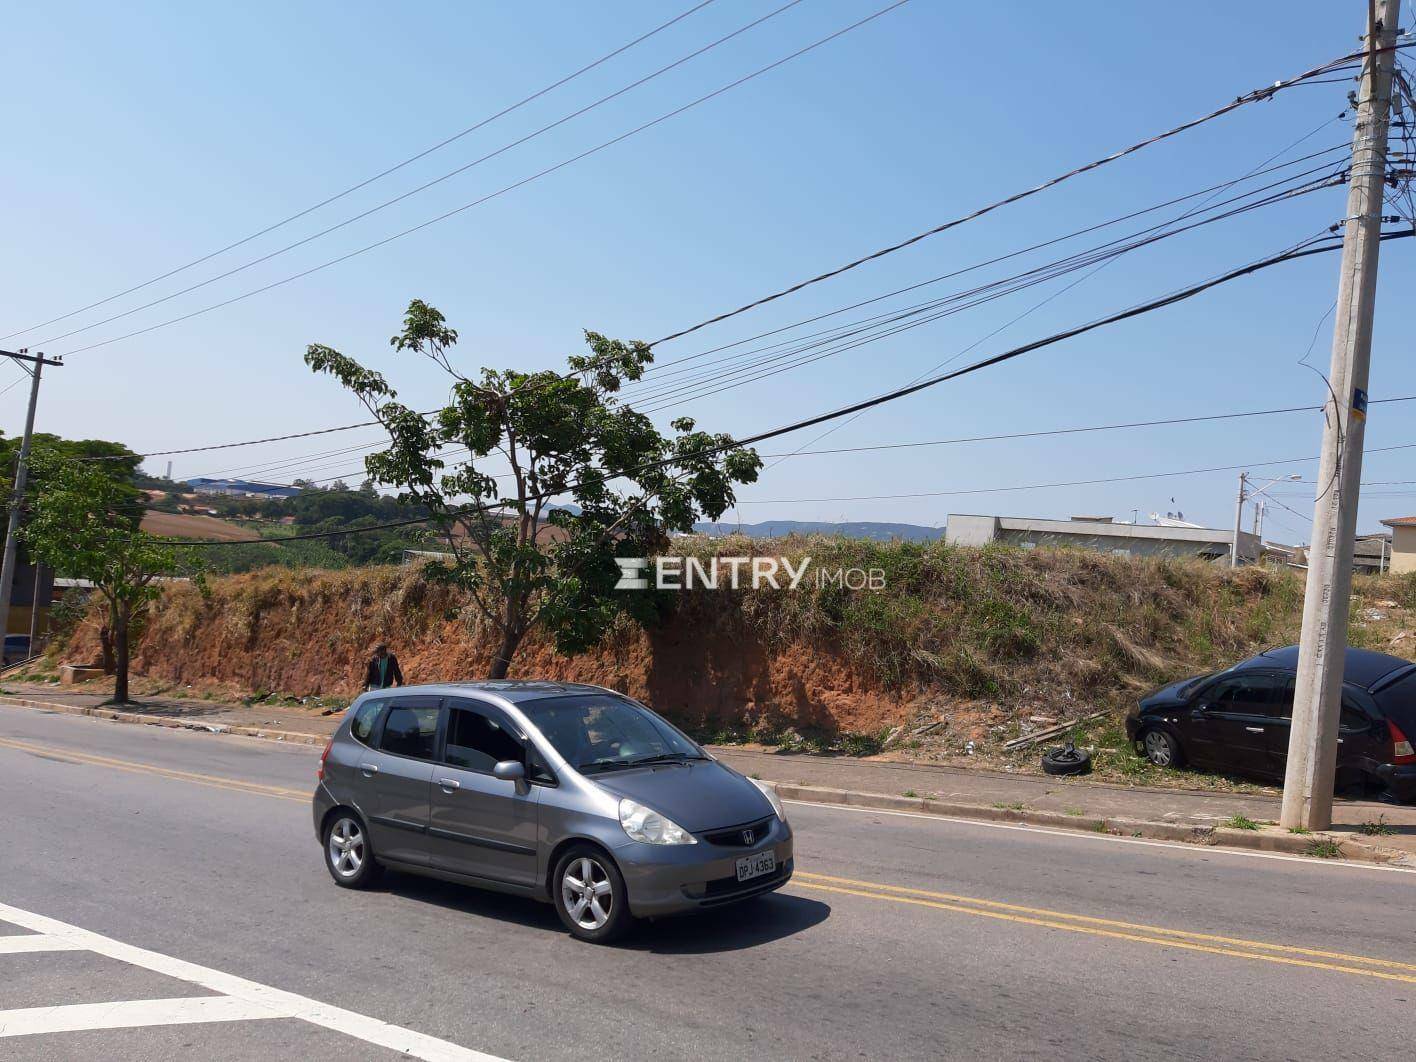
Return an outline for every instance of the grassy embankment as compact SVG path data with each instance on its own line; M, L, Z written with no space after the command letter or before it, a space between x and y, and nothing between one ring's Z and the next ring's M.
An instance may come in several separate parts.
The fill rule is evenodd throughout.
M1120 723L1138 694L1178 677L1218 669L1262 648L1296 641L1303 588L1301 572L1224 568L1199 562L1124 558L1070 550L972 549L812 537L752 544L743 540L687 541L684 552L810 556L816 569L857 568L883 570L886 589L852 591L806 579L799 590L709 590L672 594L672 615L663 628L645 635L627 626L611 629L597 652L566 661L540 642L527 647L519 673L596 681L646 697L704 737L865 754L886 749L929 759L1030 768L1037 751L1004 755L1000 746L1011 737L1104 710L1105 717L1076 730L1076 738L1097 748L1101 775L1164 784L1166 776L1129 755ZM369 568L341 571L267 570L213 581L208 598L189 587L172 587L152 615L136 658L141 672L175 687L217 688L229 693L330 694L345 685L372 636L386 637L421 675L475 677L485 664L486 642L466 604L407 569ZM1358 578L1349 633L1353 644L1411 655L1416 576ZM79 631L67 657L83 654L92 634ZM711 688L717 705L697 704ZM976 755L960 758L970 740Z

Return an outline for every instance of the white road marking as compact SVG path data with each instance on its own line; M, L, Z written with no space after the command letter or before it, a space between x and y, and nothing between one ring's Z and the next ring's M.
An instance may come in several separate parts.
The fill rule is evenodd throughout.
M0 1011L0 1038L66 1032L291 1017L268 1005L229 996L207 996L79 1004L28 1008Z
M972 826L1043 834L1066 838L1166 848L1198 855L1221 855L1293 862L1312 867L1405 874L1416 873L1416 867L1402 867L1337 859L1324 859L1206 845L1123 837L1086 831L1076 831L1017 823L998 822L924 813L899 811L789 799L782 802L828 810L912 818L930 821L940 821Z
M263 1013L246 1015L257 1017L291 1017L429 1062L502 1062L506 1060L354 1012L139 947L129 945L67 923L0 903L0 921L65 940L73 947L86 950L213 990L247 1007ZM153 1006L174 1002L170 1000L153 1000ZM65 1010L61 1008L35 1008L39 1010Z
M0 936L0 954L28 953L67 950L81 950L80 946L67 939L45 934L30 934Z

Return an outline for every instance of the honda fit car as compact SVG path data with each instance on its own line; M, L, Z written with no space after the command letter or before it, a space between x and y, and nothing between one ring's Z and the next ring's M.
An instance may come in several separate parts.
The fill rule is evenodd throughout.
M604 943L621 935L636 920L733 903L781 888L793 872L793 835L775 792L727 767L643 704L595 686L521 681L488 681L411 687L365 693L351 705L322 755L313 802L314 825L329 873L340 887L367 888L386 866L551 902L568 930L579 939Z
M1142 700L1126 721L1127 733L1139 753L1158 766L1194 766L1278 780L1285 776L1299 647L1290 646L1267 651L1218 673L1173 683ZM1363 788L1400 802L1416 802L1416 754L1411 741L1416 735L1416 664L1387 654L1351 648L1346 650L1339 728L1336 789Z

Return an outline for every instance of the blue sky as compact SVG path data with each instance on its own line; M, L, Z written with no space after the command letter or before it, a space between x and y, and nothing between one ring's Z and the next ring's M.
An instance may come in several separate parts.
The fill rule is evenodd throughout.
M559 367L587 329L650 340L1028 186L1354 47L1365 5L1318 0L1272 5L965 4L915 0L874 22L649 131L388 246L202 317L78 354L47 376L38 423L44 431L118 439L145 453L363 420L362 409L300 360L307 342L329 343L387 372L412 405L434 407L447 390L437 371L387 347L410 297L438 305L463 337L456 356L464 366ZM10 14L5 37L7 164L0 171L8 252L0 263L0 333L48 319L146 279L283 218L497 111L692 5L666 2L382 5L25 4ZM842 447L1319 403L1324 383L1298 364L1335 293L1336 255L1299 262L870 412L818 444ZM1321 423L1313 413L1214 424L784 460L740 494L742 519L886 519L939 525L950 511L1046 516L1183 509L1189 518L1221 527L1232 521L1236 473L961 497L795 502L1079 480L1253 462L1254 474L1314 473L1315 463L1261 464L1317 454ZM1332 188L1135 251L1042 306L1070 276L789 373L663 411L744 435L900 385L1032 309L967 357L984 355L1171 290L1299 241L1342 217L1345 191ZM1343 110L1347 84L1297 88L825 284L659 349L665 360L719 346L1240 175ZM806 0L738 38L586 115L365 220L163 305L45 346L58 353L165 320L301 271L522 179L693 99L878 9L886 0ZM120 301L5 343L44 340L244 263L492 151L781 5L718 0L666 31L521 110L296 223ZM370 430L174 460L179 478L242 469L272 478L358 476L358 455L307 456L377 440ZM1416 395L1416 372L1400 314L1413 278L1411 246L1384 248L1371 395ZM1409 406L1374 411L1367 446L1416 443ZM1367 480L1411 480L1412 450L1369 456ZM1374 486L1360 525L1416 510L1416 497L1382 496ZM0 395L0 428L21 430L25 387ZM1271 537L1304 539L1307 519L1272 508ZM1345 143L1351 126L1332 121L1293 154ZM1327 368L1331 318L1319 331L1311 361ZM809 443L818 430L762 447L775 455ZM1308 514L1295 486L1281 500Z

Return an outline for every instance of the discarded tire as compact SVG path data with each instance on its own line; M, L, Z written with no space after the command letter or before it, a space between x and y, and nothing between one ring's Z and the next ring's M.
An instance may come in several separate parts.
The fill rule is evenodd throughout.
M1043 753L1042 766L1045 774L1057 776L1073 775L1089 773L1091 768L1091 755L1087 750L1077 749L1071 741L1066 746L1050 748Z

